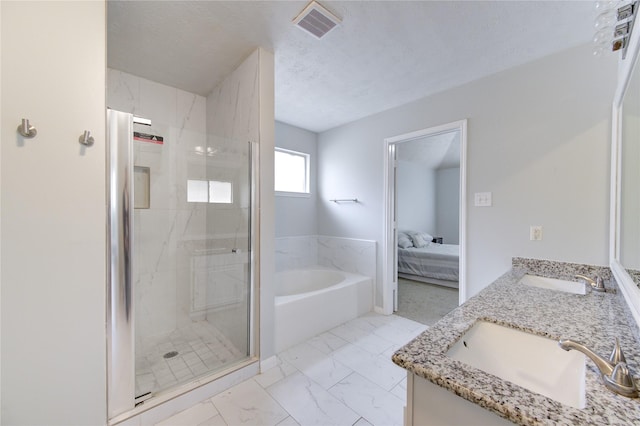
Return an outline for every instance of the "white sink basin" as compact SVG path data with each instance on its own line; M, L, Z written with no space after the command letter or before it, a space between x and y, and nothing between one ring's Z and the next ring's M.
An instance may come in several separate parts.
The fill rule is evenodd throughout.
M476 368L567 405L580 409L585 407L585 356L577 351L564 351L558 345L557 341L484 321L478 321L447 352L447 356Z
M576 282L543 277L527 274L519 281L524 285L547 289L555 290L570 293L584 295L586 294L586 285L582 282Z

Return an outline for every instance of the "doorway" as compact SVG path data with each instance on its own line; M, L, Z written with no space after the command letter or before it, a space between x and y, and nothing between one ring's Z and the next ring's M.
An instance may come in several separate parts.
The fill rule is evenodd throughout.
M383 313L388 314L398 311L400 286L407 292L420 292L409 297L414 309L420 303L418 293L426 300L444 297L443 301L457 296L456 306L466 301L465 259L466 249L466 119L385 139L384 197L385 203L383 253ZM417 198L412 193L411 187L420 192L421 199L411 204ZM458 208L456 214L446 214L456 203ZM440 206L436 205L436 193L440 193ZM423 295L426 290L433 290L432 295ZM442 309L434 315L444 316ZM452 203L453 193L457 199ZM451 216L457 217L455 223Z

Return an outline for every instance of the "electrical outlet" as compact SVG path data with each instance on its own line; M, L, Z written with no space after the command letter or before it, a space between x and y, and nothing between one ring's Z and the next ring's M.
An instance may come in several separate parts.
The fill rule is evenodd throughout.
M543 239L543 227L538 225L539 226L532 226L534 225L530 226L530 240L533 241L539 241Z

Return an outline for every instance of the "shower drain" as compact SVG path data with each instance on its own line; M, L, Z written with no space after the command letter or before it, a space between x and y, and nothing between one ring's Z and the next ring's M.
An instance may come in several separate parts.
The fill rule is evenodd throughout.
M168 359L172 358L178 355L179 354L178 351L172 351L165 353L163 356L163 358Z

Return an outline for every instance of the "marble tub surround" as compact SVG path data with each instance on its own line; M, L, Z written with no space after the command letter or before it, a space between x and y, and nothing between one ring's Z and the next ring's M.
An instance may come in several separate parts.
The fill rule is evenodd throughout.
M373 278L375 284L376 274L376 241L324 236L318 236L318 264L343 271L359 274Z
M318 265L318 241L317 236L313 235L303 236L281 237L275 239L275 244L276 272L280 272L285 270L298 269Z
M278 272L286 270L304 268L317 265L352 273L358 274L373 278L375 285L376 275L376 241L336 237L311 235L307 236L281 237L276 239L275 243L276 249L276 271Z
M396 352L392 358L395 363L413 373L509 420L522 425L557 424L636 424L640 418L640 399L630 399L615 394L605 388L597 369L591 360L586 359L586 406L582 409L570 407L452 359L446 355L447 350L478 320L487 321L557 340L562 338L576 340L586 345L600 355L606 357L611 353L615 338L619 338L629 366L636 379L640 373L640 347L637 327L620 292L592 293L577 295L522 285L519 281L526 273L540 274L551 273L548 269L571 275L576 271L559 262L519 260L514 259L514 267L477 295L447 315L443 319ZM582 265L577 265L587 269L579 269L582 273L594 270ZM607 286L617 286L612 279Z

